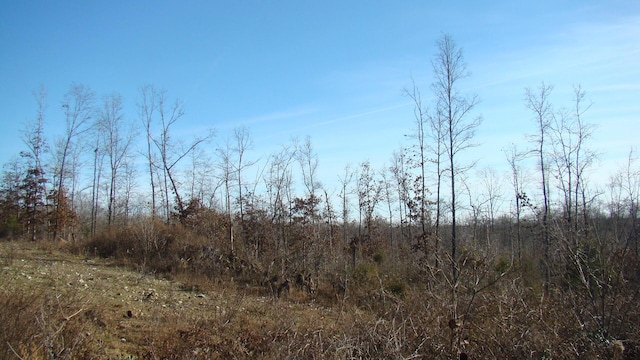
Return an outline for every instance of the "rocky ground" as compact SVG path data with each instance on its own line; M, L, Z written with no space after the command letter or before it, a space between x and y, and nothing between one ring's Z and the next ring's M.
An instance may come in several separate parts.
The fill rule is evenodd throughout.
M336 315L328 308L282 300L263 294L252 294L251 289L240 290L227 284L217 286L190 278L169 280L117 266L107 259L72 255L51 245L46 248L25 242L0 242L2 268L0 286L5 302L19 294L26 300L43 302L34 314L23 314L39 318L36 324L41 331L30 339L26 338L11 346L10 353L31 356L42 346L50 346L53 350L68 353L81 348L92 358L164 358L172 353L179 357L189 353L195 357L223 357L230 354L234 357L266 355L270 348L268 342L274 342L285 336L294 347L307 336L313 336L309 326L321 331L326 319ZM75 334L59 339L65 329L73 328ZM295 324L302 319L302 326ZM337 324L337 318L329 322Z

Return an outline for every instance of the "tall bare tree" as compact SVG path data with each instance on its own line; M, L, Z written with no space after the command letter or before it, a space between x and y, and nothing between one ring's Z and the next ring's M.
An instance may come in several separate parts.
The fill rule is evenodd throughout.
M253 141L249 129L245 127L242 127L234 129L234 143L232 147L232 150L235 155L236 162L233 166L235 171L238 190L238 203L241 223L244 223L244 212L243 203L246 199L243 196L243 188L244 184L242 175L243 171L257 163L257 160L247 160L246 156L248 151L252 149L253 145Z
M484 189L484 194L486 202L488 218L489 222L488 226L487 237L488 247L490 236L494 230L495 220L496 216L500 211L500 206L502 202L502 183L501 179L494 168L487 167L482 169L478 173L480 182Z
M189 184L189 195L190 201L198 201L203 202L207 197L211 198L216 189L216 185L212 181L214 173L211 159L208 154L203 148L199 148L191 152L190 157L190 168L186 170L185 175Z
M314 151L310 136L307 136L304 141L299 147L296 152L301 167L303 178L303 182L307 190L309 197L314 196L316 192L321 186L317 179L316 173L319 161L317 153Z
M596 153L587 147L587 142L594 130L593 124L585 122L583 118L584 113L590 108L591 104L584 105L585 91L577 85L574 89L574 106L571 112L563 109L558 111L551 126L553 138L553 157L557 170L557 176L558 184L564 196L564 208L568 237L575 248L578 244L579 214L582 207L583 229L587 230L586 221L587 223L586 199L583 195L585 182L584 178L585 170L592 165L596 158Z
M265 175L266 190L269 200L270 211L269 212L272 220L276 225L278 230L276 250L287 249L286 224L289 212L289 207L291 203L291 190L293 183L291 165L296 155L296 149L295 144L282 147L279 152L275 153L271 156L270 163Z
M432 88L436 99L436 116L442 117L439 121L445 126L444 136L450 182L451 198L451 267L453 283L457 282L458 272L456 257L458 241L456 231L457 220L456 213L457 208L456 197L456 175L468 169L468 166L461 165L457 162L459 153L475 145L471 141L475 134L475 130L481 123L481 117L472 117L471 113L479 101L477 95L465 96L460 93L460 81L469 76L463 54L462 49L458 46L450 35L444 34L437 42L438 53L432 62L435 78Z
M120 171L124 169L131 144L135 136L133 129L124 129L124 119L122 97L116 93L106 96L103 100L103 105L99 117L98 126L101 130L104 136L103 141L104 152L107 158L109 169L109 175L107 217L107 222L110 227L112 225L116 214L116 198Z
M164 97L163 92L159 92L153 85L146 84L139 89L140 97L138 104L138 114L144 128L146 137L146 151L145 155L147 159L148 164L151 192L151 209L152 217L155 218L157 209L155 172L157 167L153 150L153 134L152 130L154 121L154 117L158 109L160 97Z
M416 128L414 133L411 137L415 138L417 142L416 146L415 157L416 158L413 162L420 172L415 182L416 186L418 209L421 233L421 236L425 236L427 229L427 191L426 180L427 152L429 145L427 143L429 128L427 109L422 100L420 91L412 78L412 88L404 90L405 94L411 99L414 104L414 115ZM440 209L439 203L436 208Z
M393 175L390 170L390 167L385 166L379 171L381 179L382 194L386 202L388 214L388 233L389 245L392 250L394 247L394 240L393 231L394 217L393 204L395 203L393 187L393 183L391 178Z
M339 194L342 204L342 212L343 234L343 239L345 248L348 244L348 229L350 208L349 199L352 193L351 184L355 175L355 173L348 164L344 169L344 175L339 176L340 188L341 189Z
M233 185L235 173L233 170L232 157L232 146L228 142L225 147L220 147L216 149L216 153L219 160L218 166L219 170L220 182L222 183L224 190L224 205L228 220L228 236L230 251L233 254L235 250L235 241L233 225L233 220L231 196L231 188Z
M610 218L623 219L621 222L627 225L625 230L618 231L621 235L623 247L632 251L637 258L639 256L640 218L640 166L638 166L638 157L634 153L634 148L629 151L626 163L612 177L610 183L610 190L612 197L610 206L612 206Z
M374 215L377 207L382 198L382 193L383 189L380 180L376 177L377 173L371 166L370 161L366 161L360 164L360 170L358 174L357 183L360 217L360 230L364 224L365 233L360 232L361 237L362 236L371 244L374 233Z
M183 104L180 100L176 100L173 105L167 107L166 102L166 94L163 90L157 97L157 109L159 118L160 134L151 138L159 154L163 174L164 200L164 206L166 214L166 222L170 222L171 214L169 190L170 188L175 198L177 210L180 216L184 215L185 205L180 192L178 180L175 172L177 164L199 146L213 137L213 131L209 130L207 134L201 136L197 136L190 142L186 145L179 141L173 140L172 133L173 128L176 124L185 114Z
M68 190L65 187L65 180L70 177L75 177L74 171L67 175L67 166L70 153L73 149L74 145L74 139L89 130L91 125L90 121L95 111L94 106L95 94L91 89L83 85L73 83L65 96L62 105L65 115L65 131L58 143L58 162L56 174L57 181L54 198L54 211L57 216L54 216L53 233L54 239L64 228L63 220L65 217L62 211Z
M320 207L321 199L317 192L321 187L321 183L317 180L317 169L319 161L317 153L314 151L310 136L307 136L302 144L300 144L296 152L302 174L302 179L307 191L307 198L306 203L309 208L311 223L310 240L312 246L317 246L320 240L321 224L319 223L320 217ZM325 204L328 206L331 204Z
M537 133L531 137L532 141L535 146L532 153L537 157L541 181L542 195L543 199L542 222L543 264L544 277L545 281L544 288L547 292L549 288L550 272L550 238L548 222L550 210L549 201L549 188L546 159L547 147L546 141L553 118L553 112L552 105L549 98L554 86L542 83L537 89L533 90L529 88L525 88L525 102L528 109L532 111L534 115L534 119L537 129Z
M407 237L411 239L411 219L408 215L410 210L412 200L410 196L409 174L406 168L407 164L406 156L404 151L400 150L401 151L394 151L392 155L392 163L390 170L393 175L396 187L397 196L398 203L399 221L401 240L405 240L405 228L408 233ZM438 245L438 239L436 236L436 249Z
M94 144L92 144L93 160L93 166L92 183L91 187L92 191L91 210L91 234L96 235L99 204L99 192L104 161L104 150L102 145L103 141L103 135L98 126L93 126L95 133L93 137Z
M508 148L503 150L509 164L510 176L510 180L514 190L513 199L515 206L514 212L516 223L516 250L513 249L513 242L511 245L512 258L516 254L518 261L521 261L522 255L522 241L521 226L522 204L528 202L527 196L524 192L524 183L523 172L520 163L525 156L526 155L518 150L515 144L513 144Z

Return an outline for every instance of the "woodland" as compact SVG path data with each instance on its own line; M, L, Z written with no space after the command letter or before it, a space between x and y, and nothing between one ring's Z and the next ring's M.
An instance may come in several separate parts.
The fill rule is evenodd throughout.
M490 169L475 176L474 162L464 162L475 147L474 134L482 124L477 95L463 93L460 84L469 75L462 48L446 34L435 45L432 83L424 89L414 83L403 91L415 107L407 135L409 145L392 153L390 166L376 168L368 161L345 168L335 189L324 185L316 173L321 160L310 137L285 144L277 152L258 158L253 151L251 129L238 127L228 139L217 139L213 131L188 140L175 136L185 121L183 103L152 85L140 86L136 114L124 114L122 97L116 93L99 98L88 86L74 83L61 101L65 119L47 119L45 90L37 91L35 118L23 127L24 150L4 165L0 186L0 235L2 241L56 249L88 259L106 259L135 273L182 283L198 293L226 292L268 299L271 306L322 306L332 320L302 329L309 320L295 312L293 323L254 316L255 326L237 331L247 334L243 344L215 341L212 328L231 326L226 322L209 323L197 329L177 327L162 341L153 338L121 357L103 355L105 343L77 334L69 319L55 332L42 327L16 335L5 327L21 327L44 315L47 306L26 307L32 300L2 277L0 318L14 320L0 324L0 358L435 358L640 358L640 277L639 238L640 165L633 151L605 189L590 187L590 175L598 164L598 152L590 146L591 135L598 129L589 121L590 103L583 88L575 86L572 104L552 104L553 85L542 83L523 90L523 103L536 130L526 141L503 151L507 174ZM44 131L44 123L59 121L63 135L52 139ZM53 293L35 297L41 304L64 301ZM260 329L259 321L273 321L269 331Z

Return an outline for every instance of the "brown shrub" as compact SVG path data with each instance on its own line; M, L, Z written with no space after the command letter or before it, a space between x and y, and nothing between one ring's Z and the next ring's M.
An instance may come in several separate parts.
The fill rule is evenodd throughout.
M55 296L40 286L23 287L5 282L0 287L0 349L0 358L5 359L15 358L30 359L91 359L96 350L89 334L86 330L87 319L84 315L87 310L81 308L79 299L73 296Z

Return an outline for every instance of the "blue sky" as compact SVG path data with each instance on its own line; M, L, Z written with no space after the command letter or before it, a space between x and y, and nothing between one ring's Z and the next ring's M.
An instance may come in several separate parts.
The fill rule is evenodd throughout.
M86 84L100 96L116 91L124 96L126 117L137 123L135 106L139 87L148 83L167 90L170 97L184 100L186 113L179 134L188 138L211 126L217 130L216 141L221 143L235 127L248 126L254 138L253 158L265 157L292 138L310 136L320 160L319 171L324 184L335 182L345 165L369 160L376 165L388 162L393 150L407 144L405 136L413 127L413 108L402 90L411 85L412 75L428 102L436 40L445 32L451 34L463 51L472 75L461 84L464 93L476 93L481 101L474 113L485 119L475 138L479 146L467 154L479 160L478 167L493 166L501 170L506 164L501 149L513 142L526 146L525 134L535 130L524 104L524 87L537 87L542 81L555 85L553 103L570 108L573 84L581 84L593 104L585 119L598 127L590 145L603 155L594 176L601 182L622 163L630 148L639 144L640 127L640 1L551 1L80 1L0 1L0 163L4 163L24 148L19 136L24 122L35 119L36 103L32 94L43 84L47 92L46 124L49 135L58 132L64 121L60 101L72 82Z

